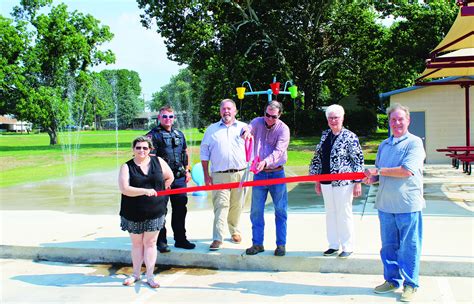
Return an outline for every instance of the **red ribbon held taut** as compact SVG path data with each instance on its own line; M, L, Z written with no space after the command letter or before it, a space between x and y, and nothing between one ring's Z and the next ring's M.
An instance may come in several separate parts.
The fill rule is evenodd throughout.
M365 174L362 172L357 172L353 173L324 174L318 175L296 176L290 177L250 181L245 182L240 186L244 187L265 186L279 184L301 182L315 182L341 180L359 180L364 178ZM234 182L230 183L215 184L207 186L198 186L183 188L165 190L157 192L157 196L162 196L185 193L200 191L206 191L230 189L239 188L241 182Z

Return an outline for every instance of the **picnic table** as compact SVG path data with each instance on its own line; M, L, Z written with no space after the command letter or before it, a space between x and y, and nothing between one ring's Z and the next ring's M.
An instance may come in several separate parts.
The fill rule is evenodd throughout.
M449 146L445 148L436 149L437 152L449 152L445 155L448 156L452 159L452 164L456 169L459 168L459 162L462 162L463 166L463 172L469 175L472 173L471 166L471 162L474 162L474 154L470 152L474 152L474 146Z

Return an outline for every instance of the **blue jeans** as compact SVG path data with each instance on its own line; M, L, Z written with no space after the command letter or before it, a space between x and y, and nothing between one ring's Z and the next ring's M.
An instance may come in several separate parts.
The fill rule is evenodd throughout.
M422 215L421 211L416 212L395 214L378 211L382 244L382 248L380 253L384 269L384 276L385 280L399 287L404 279L403 285L409 285L415 288L419 287L419 269L422 239Z
M276 241L277 246L286 244L287 226L287 215L288 197L286 184L277 184L279 185L261 186L252 187L252 198L250 218L252 223L252 241L254 245L263 245L264 237L264 225L265 227L264 214L265 202L269 191L272 198L275 211ZM284 169L276 172L261 172L255 175L254 176L254 180L262 180L285 177Z

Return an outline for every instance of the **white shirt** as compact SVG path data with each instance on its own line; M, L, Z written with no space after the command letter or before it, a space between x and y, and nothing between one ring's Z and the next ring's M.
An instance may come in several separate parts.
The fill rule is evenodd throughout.
M230 126L226 126L220 119L220 121L210 125L205 132L200 148L200 157L202 161L211 161L211 172L224 171L231 169L243 169L246 167L245 150L244 141L240 136L242 128L248 125L247 124L236 120Z

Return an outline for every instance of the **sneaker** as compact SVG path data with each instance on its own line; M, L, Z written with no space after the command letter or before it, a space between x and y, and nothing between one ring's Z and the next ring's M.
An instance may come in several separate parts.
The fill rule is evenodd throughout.
M378 286L374 288L374 293L381 294L389 293L394 291L398 289L398 287L391 283L387 281L386 280L383 284Z
M347 258L352 254L352 252L348 252L345 251L341 252L338 256L338 258L346 259Z
M247 249L246 250L246 254L249 255L255 255L259 253L264 251L264 249L263 245L251 245L253 246Z
M191 250L189 249L193 249L197 246L195 244L188 241L189 240L186 240L182 241L176 241L174 246L177 248L181 248Z
M214 240L210 246L210 248L208 248L212 251L216 251L219 250L222 246L222 242L220 241Z
M231 242L236 244L240 244L242 240L241 236L237 234L235 234L231 236Z
M415 296L417 289L409 285L405 285L401 296L400 301L404 302L408 302L412 301Z
M337 249L331 249L331 248L327 250L322 254L325 256L332 256L337 254L339 250Z
M166 243L162 242L158 242L157 244L157 248L160 253L167 253L171 251L169 247Z
M284 256L286 254L286 250L285 245L278 245L274 252L274 255L277 256Z

